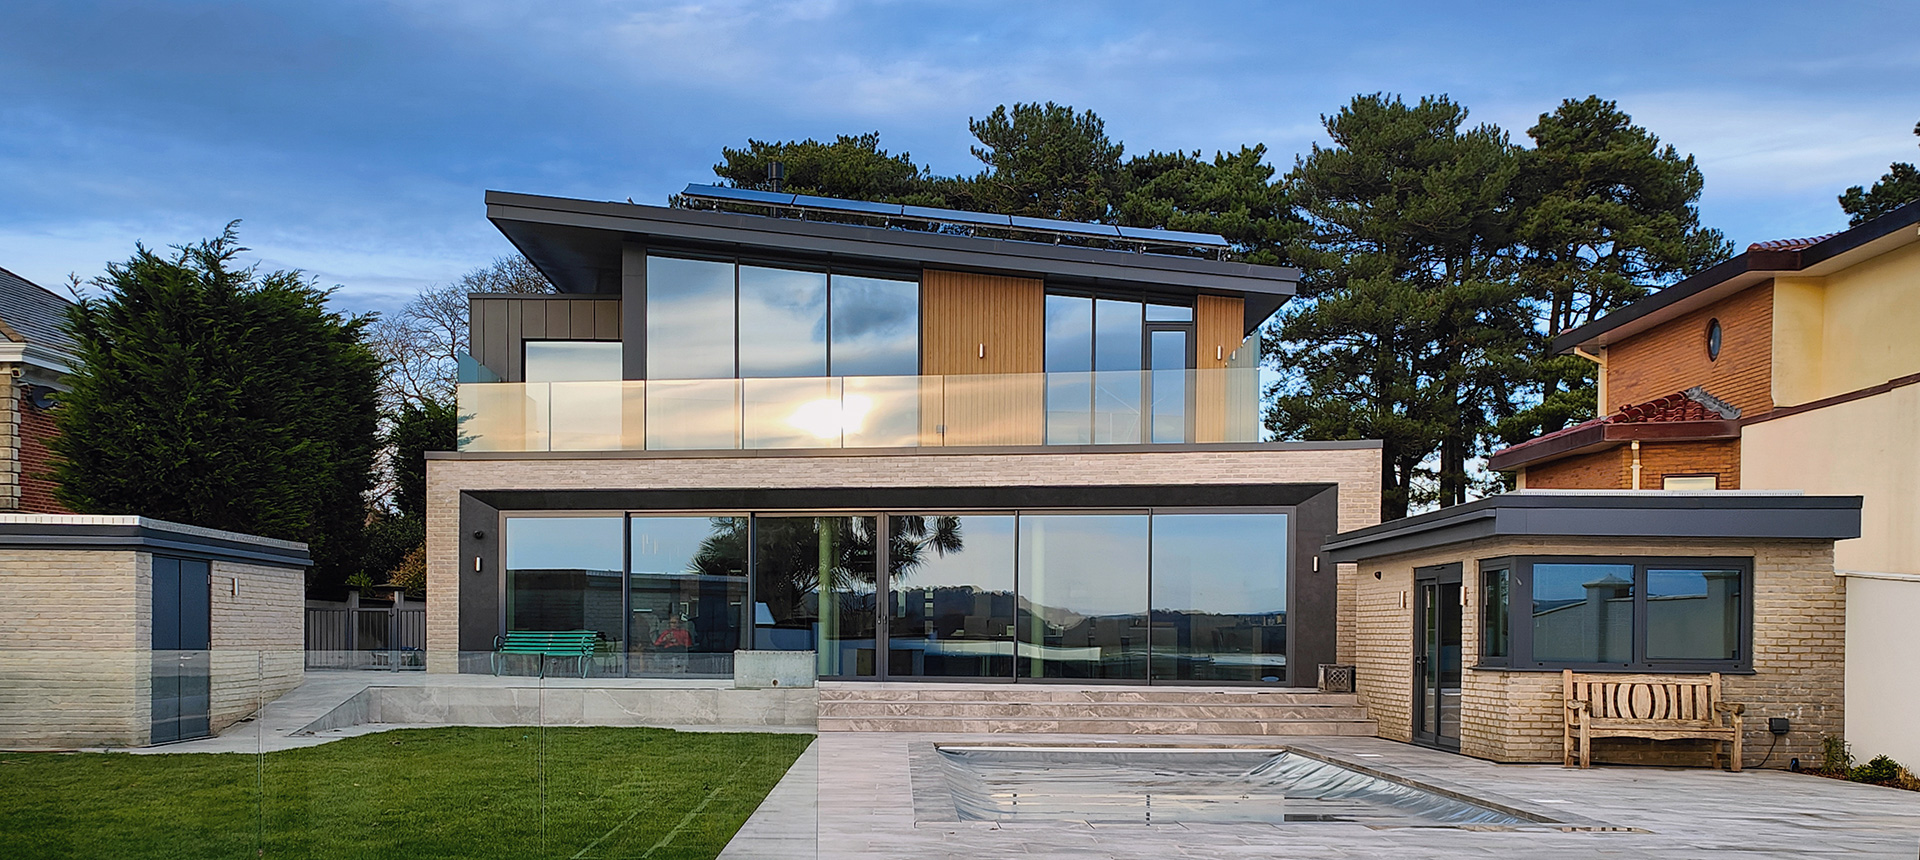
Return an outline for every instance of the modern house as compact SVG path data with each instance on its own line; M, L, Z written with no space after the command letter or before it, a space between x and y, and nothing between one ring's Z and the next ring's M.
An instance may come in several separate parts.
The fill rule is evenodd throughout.
M1920 710L1920 626L1920 495L1914 488L1920 474L1920 336L1920 202L1839 233L1815 238L1755 243L1745 253L1555 339L1555 350L1589 357L1599 365L1599 413L1602 417L1495 452L1489 466L1513 473L1522 488L1637 490L1791 490L1862 497L1861 536L1834 547L1834 573L1844 585L1846 613L1846 736L1860 753L1920 762L1920 732L1913 731L1913 715Z
M819 679L928 687L936 683L1308 687L1335 655L1335 575L1315 558L1327 536L1377 522L1381 463L1378 444L1259 442L1258 327L1294 293L1296 270L1222 260L1228 243L1216 237L691 185L674 208L488 192L488 217L559 289L556 295L474 295L470 353L460 390L460 450L429 455L429 670L489 671L488 654L508 631L594 630L593 674L729 677L737 655L806 652Z
M69 301L6 270L0 268L0 512L60 513L64 511L52 493L53 484L47 474L50 468L50 441L56 431L51 411L55 394L64 387L61 380L74 362L73 343L62 328Z

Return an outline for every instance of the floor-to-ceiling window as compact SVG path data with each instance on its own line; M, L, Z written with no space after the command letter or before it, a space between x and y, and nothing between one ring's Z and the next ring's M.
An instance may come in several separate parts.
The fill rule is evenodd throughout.
M1278 682L1286 677L1287 541L1286 515L1278 513L1155 513L1152 522L1152 679L1185 681Z
M876 517L868 516L758 516L754 518L754 647L772 650L816 650L819 673L823 677L872 676L877 673Z
M748 573L748 518L743 516L633 516L629 522L628 674L725 675L732 671L732 655L741 646Z
M1019 560L1018 677L1043 679L1147 680L1147 577L1149 561L1149 517L1144 514L1024 514L1019 517Z
M888 626L888 674L899 677L1008 678L1013 674L1015 609L1016 519L1012 514L914 514L889 518L888 566L891 599Z
M619 655L625 642L624 604L623 520L622 516L515 516L505 519L505 628L509 631L595 631L605 654Z
M1192 366L1193 308L1120 297L1048 294L1045 301L1044 364L1047 376L1047 444L1126 444L1183 442L1191 438L1188 373Z

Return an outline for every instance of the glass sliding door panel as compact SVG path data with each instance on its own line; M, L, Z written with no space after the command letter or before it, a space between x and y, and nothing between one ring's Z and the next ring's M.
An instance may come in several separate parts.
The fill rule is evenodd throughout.
M1149 561L1148 515L1143 514L1055 514L1021 515L1018 520L1019 551L1018 664L1019 677L1145 681L1147 674L1147 572Z
M1532 652L1534 661L1581 663L1628 663L1632 660L1634 566L1630 564L1551 564L1533 565L1532 602Z
M747 517L670 517L632 516L629 526L630 566L628 616L629 644L627 648L629 675L730 675L734 651L742 646L742 625L747 582L748 522Z
M580 517L508 517L505 526L506 627L510 631L560 631L591 630L598 634L602 652L615 658L624 652L624 554L623 517L584 516ZM540 669L536 657L502 666L530 674ZM593 670L618 671L619 667L595 658ZM558 671L575 671L577 666L558 667Z
M827 275L823 272L810 272L743 265L739 267L739 309L738 318L739 376L744 377L826 377L828 328Z
M911 376L919 373L919 341L920 335L919 286L918 281L842 275L831 277L831 327L830 374L837 376Z
M842 448L848 417L841 393L841 382L837 377L785 378L741 379L744 414L743 443L747 449L788 448Z
M1189 337L1186 331L1162 331L1150 332L1150 368L1148 381L1151 389L1151 443L1178 443L1188 441L1190 423L1188 414L1189 390Z
M697 379L730 378L736 376L735 349L736 316L735 269L733 263L658 257L647 258L646 350L648 379Z
M890 518L889 558L891 611L888 631L888 673L890 677L1012 678L1014 658L1016 523L1014 515L915 515Z
M1047 373L1046 409L1047 413L1046 440L1047 444L1089 444L1093 439L1091 418L1092 390L1090 373L1093 369L1093 300L1088 297L1049 295L1045 297L1044 369Z
M1287 515L1280 513L1191 514L1154 514L1152 525L1152 679L1169 681L1281 683L1287 681L1286 647L1288 542Z
M753 520L755 563L754 648L770 650L817 650L820 677L875 676L877 668L875 517L849 516L756 516Z
M733 449L740 447L741 412L739 379L712 379L708 380L648 380L645 389L646 409L645 446L650 450Z
M1143 441L1142 402L1142 369L1143 306L1141 302L1099 299L1095 303L1093 438L1094 444L1138 444Z

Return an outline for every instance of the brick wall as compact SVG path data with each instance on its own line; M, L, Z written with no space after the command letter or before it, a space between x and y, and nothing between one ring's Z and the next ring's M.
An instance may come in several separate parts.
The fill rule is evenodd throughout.
M134 745L146 742L150 725L151 566L149 556L128 551L85 551L0 548L0 747L63 748L86 745Z
M15 400L19 431L18 471L20 491L18 511L30 513L71 513L55 498L54 489L57 483L53 480L54 456L50 444L58 432L52 411L34 406L30 400L20 398Z
M1609 346L1607 353L1607 402L1603 412L1610 413L1628 404L1642 403L1698 385L1742 410L1744 417L1751 418L1772 409L1772 284L1768 281ZM1709 360L1706 344L1708 321L1718 318L1723 331L1722 350L1717 360Z
M0 363L0 512L18 511L20 494L19 477L19 389L14 372L17 366L11 363Z
M1138 484L1338 483L1338 530L1347 531L1378 523L1380 455L1378 447L1356 448L1277 444L1255 450L1181 451L942 453L862 456L648 457L562 459L546 457L429 460L427 504L429 669L451 672L458 647L458 605L463 565L459 556L459 493L468 489L605 489L950 486L1076 486Z
M1641 489L1661 489L1665 476L1712 474L1719 476L1718 489L1739 489L1739 440L1729 439L1685 442L1641 442ZM1526 486L1531 489L1631 489L1633 452L1630 442L1611 449L1578 455L1526 468Z
M1766 718L1782 715L1792 720L1793 731L1779 742L1767 765L1782 768L1791 757L1817 758L1821 737L1843 733L1844 637L1844 580L1833 573L1831 541L1758 541L1492 539L1362 562L1352 575L1359 604L1351 648L1359 673L1359 692L1384 738L1411 740L1413 618L1411 607L1414 567L1454 562L1464 565L1463 654L1467 655L1462 687L1462 752L1498 761L1558 762L1562 754L1562 680L1559 673L1471 669L1479 650L1478 560L1510 555L1641 555L1753 557L1753 675L1723 675L1725 699L1746 704L1745 765L1758 765L1771 743ZM1652 742L1596 740L1596 760L1699 765L1707 760L1695 742Z
M215 561L211 571L211 725L216 733L300 684L304 677L305 569Z

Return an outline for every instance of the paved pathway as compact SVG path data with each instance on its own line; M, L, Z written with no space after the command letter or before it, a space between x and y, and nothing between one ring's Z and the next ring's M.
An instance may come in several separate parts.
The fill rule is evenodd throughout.
M898 858L1093 857L1150 860L1170 858L1612 858L1657 857L1663 860L1725 856L1748 858L1920 858L1920 794L1773 771L1734 774L1703 769L1603 768L1579 772L1552 765L1502 765L1371 738L1299 738L1295 744L1474 795L1505 798L1525 810L1567 810L1567 816L1626 830L1567 830L1546 826L1497 831L1423 827L1379 829L1347 823L1091 825L1080 822L1009 823L936 821L914 809L934 807L913 794L940 790L940 782L912 772L910 746L926 742L1008 743L1011 736L825 733L762 806L721 858ZM1030 743L1247 743L1247 738L1187 739L1048 736L1016 739ZM802 851L801 833L818 837L818 854Z

